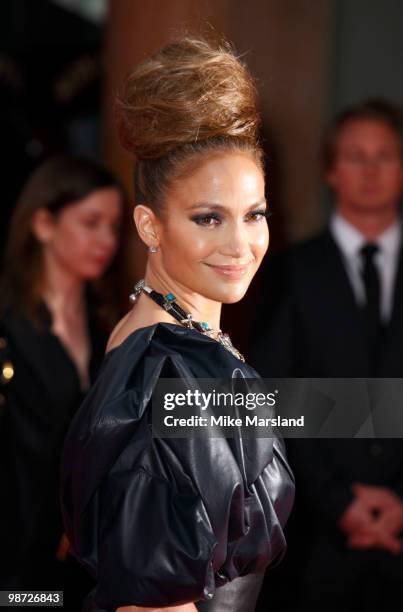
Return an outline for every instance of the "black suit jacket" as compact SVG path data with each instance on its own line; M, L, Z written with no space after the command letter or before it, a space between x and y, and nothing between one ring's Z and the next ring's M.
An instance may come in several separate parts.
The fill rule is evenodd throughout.
M258 318L260 340L253 349L250 361L263 377L403 377L403 250L400 255L395 285L393 311L390 322L385 332L376 365L370 362L360 309L356 304L352 288L344 267L341 254L329 231L297 246L284 255L276 257L266 271L265 295ZM318 439L288 441L290 460L296 473L297 499L302 498L317 521L333 526L352 499L351 484L357 481L388 486L403 496L403 439ZM262 321L269 321L269 325L262 337Z

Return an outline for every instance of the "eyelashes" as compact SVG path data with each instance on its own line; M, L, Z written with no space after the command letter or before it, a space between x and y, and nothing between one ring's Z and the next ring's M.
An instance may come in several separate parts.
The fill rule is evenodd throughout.
M199 225L207 227L212 227L220 224L223 220L222 216L214 212L210 213L195 215L190 219ZM256 210L251 212L246 215L247 221L253 223L260 222L263 218L267 219L272 216L272 212L263 208L262 210Z

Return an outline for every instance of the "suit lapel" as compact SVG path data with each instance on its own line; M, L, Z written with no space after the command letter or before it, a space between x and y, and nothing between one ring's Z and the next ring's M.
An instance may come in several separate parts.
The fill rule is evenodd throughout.
M326 260L322 266L323 272L326 277L326 284L332 288L331 293L332 299L334 304L333 308L336 313L339 313L341 321L347 321L352 324L357 332L357 337L362 338L362 328L360 308L357 304L352 286L345 267L342 254L340 250L329 231L325 235L326 250L325 248Z
M324 298L322 323L326 332L325 337L329 337L329 331L332 335L334 347L338 346L341 354L344 350L346 361L355 363L356 371L364 371L368 366L368 358L365 348L365 338L361 313L356 301L352 286L346 270L341 252L328 229L323 236L323 256L320 266L322 279L321 298Z
M342 306L351 313L355 318L359 318L359 312L352 286L345 267L342 254L340 250L329 231L325 233L325 256L327 260L323 266L323 270L327 277L330 278L333 289L337 289L337 299Z

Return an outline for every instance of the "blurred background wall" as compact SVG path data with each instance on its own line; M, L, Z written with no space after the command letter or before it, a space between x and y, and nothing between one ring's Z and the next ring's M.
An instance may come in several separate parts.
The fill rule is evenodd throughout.
M328 100L328 106L331 111L338 110L348 104L355 103L368 96L383 96L400 105L403 101L403 81L399 75L402 69L403 51L403 3L399 0L337 0L333 3L332 36L332 61L328 68L331 79Z
M257 79L263 120L262 138L267 154L269 202L274 213L271 222L271 246L273 251L314 234L324 223L328 206L320 176L318 152L323 127L330 116L346 104L371 96L387 97L400 104L403 100L403 82L399 76L403 62L403 3L399 0L254 0L247 3L241 0L47 0L3 0L0 10L0 124L2 139L1 155L2 167L1 233L4 241L9 216L24 180L37 163L52 153L67 150L101 159L120 175L131 193L132 161L119 145L114 124L113 99L125 75L134 65L173 37L185 32L215 32L231 39ZM133 234L127 252L133 282L143 274L145 251ZM235 322L241 314L249 314L259 288L256 284L247 299L231 309L232 315L225 314L231 332L238 334Z

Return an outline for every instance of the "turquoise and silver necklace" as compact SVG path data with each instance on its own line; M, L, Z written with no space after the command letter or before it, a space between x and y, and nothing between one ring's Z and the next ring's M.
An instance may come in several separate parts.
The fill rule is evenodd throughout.
M245 362L243 355L234 347L228 334L225 333L220 330L213 330L207 322L203 322L195 321L190 313L186 312L176 301L176 296L170 292L164 295L157 292L145 284L144 279L141 279L134 287L133 292L130 296L130 300L134 303L142 291L161 307L171 314L182 326L195 330L217 341L221 344L238 359Z

